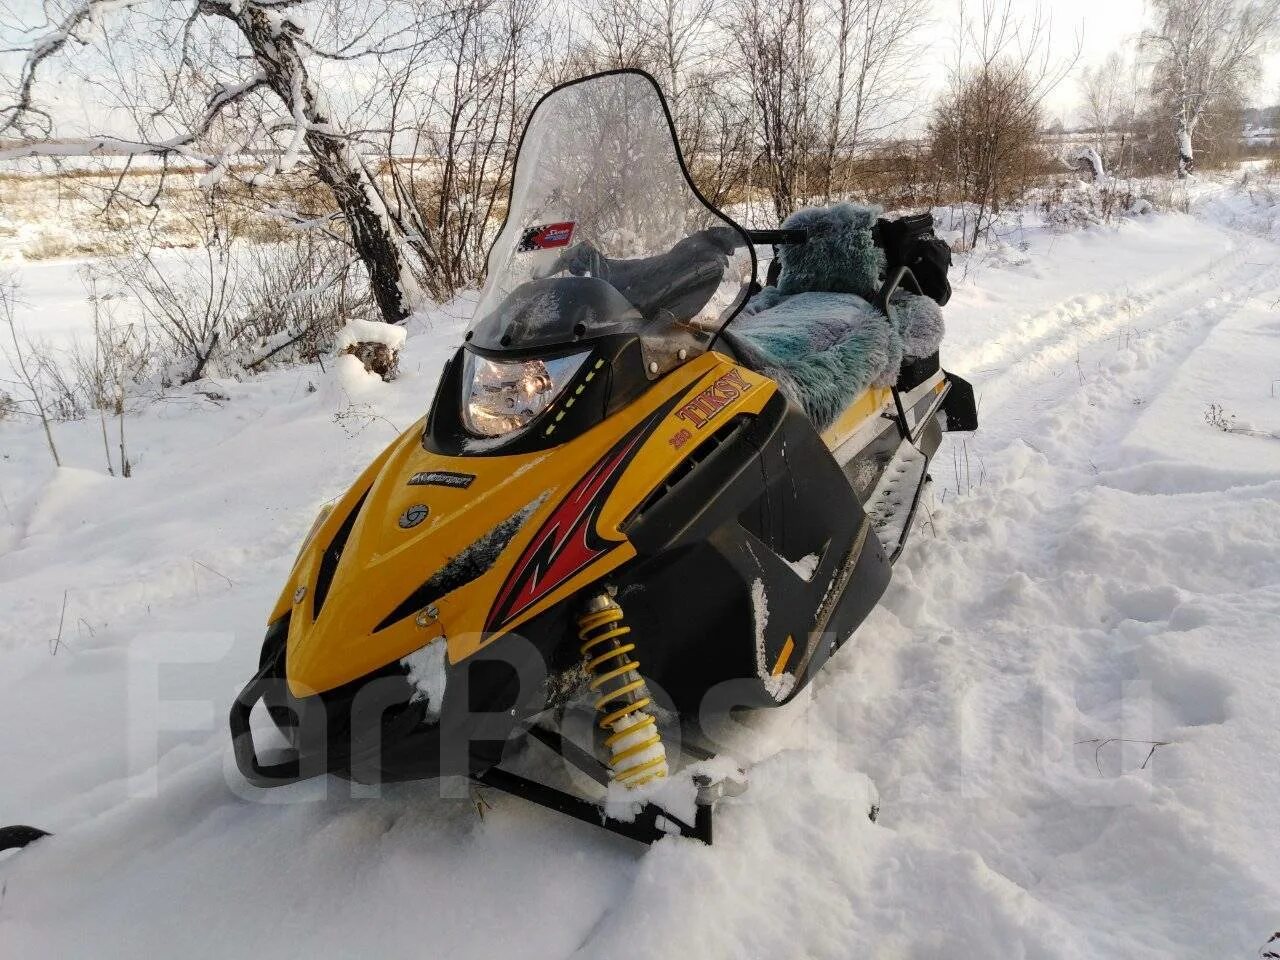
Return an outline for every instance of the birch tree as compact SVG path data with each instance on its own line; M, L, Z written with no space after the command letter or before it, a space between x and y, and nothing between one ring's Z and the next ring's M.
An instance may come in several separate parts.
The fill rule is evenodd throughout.
M1252 81L1259 77L1260 59L1275 34L1280 13L1280 0L1152 0L1157 25L1143 34L1143 46L1153 53L1153 98L1166 109L1177 148L1177 175L1185 178L1195 166L1194 141L1208 113L1220 104L1241 102Z

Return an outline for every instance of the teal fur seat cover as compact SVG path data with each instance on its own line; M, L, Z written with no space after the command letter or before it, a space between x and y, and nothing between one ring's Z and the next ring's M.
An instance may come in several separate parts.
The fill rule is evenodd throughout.
M798 210L782 224L784 229L805 229L809 239L803 244L784 246L781 251L781 270L777 287L767 287L754 297L730 327L733 342L745 364L775 379L803 407L819 429L825 429L867 387L894 385L904 356L925 357L937 351L944 333L940 308L931 299L902 292L894 295L888 319L873 303L881 283L885 263L874 243L871 229L881 209L845 203L830 207Z

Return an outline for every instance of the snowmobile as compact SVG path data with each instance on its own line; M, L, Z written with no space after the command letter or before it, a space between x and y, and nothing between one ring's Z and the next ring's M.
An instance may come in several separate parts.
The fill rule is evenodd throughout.
M713 804L742 785L707 749L707 721L732 710L780 707L795 698L875 606L905 545L943 432L977 429L973 389L938 364L949 250L933 235L930 216L884 221L875 209L848 205L799 211L773 230L747 230L705 200L690 178L659 86L643 71L601 73L554 88L537 104L520 142L506 220L489 254L487 280L465 341L445 366L428 414L376 458L339 499L315 518L269 619L257 671L231 706L230 727L236 764L248 781L268 788L330 773L366 784L454 776L521 797L644 843L675 834L711 842ZM566 786L549 782L527 756L538 749L580 774ZM26 826L0 829L0 850L23 846L47 834ZM693 801L678 809L658 787L687 777ZM263 710L287 746L272 753L254 710ZM757 247L775 249L765 286L757 285ZM583 707L592 717L581 738L567 721Z
M315 519L269 619L257 671L234 702L229 722L238 768L254 785L273 786L330 773L365 784L453 776L515 795L646 843L673 834L711 841L712 807L734 778L700 774L692 813L662 807L652 786L711 757L694 730L709 713L785 705L803 689L879 601L909 532L943 431L977 428L972 388L939 366L940 310L920 289L911 260L932 221L882 221L872 209L847 205L799 212L775 230L749 231L706 201L693 184L658 84L645 72L621 69L562 84L539 101L520 140L506 220L489 254L487 279L465 340L445 366L428 413L377 457L341 497ZM520 772L523 757L545 749L581 773L572 790ZM277 756L258 746L250 716L260 702L287 744ZM565 734L564 711L585 701L596 718L588 741ZM776 284L756 286L757 246L778 250ZM609 799L619 792L639 799L621 815Z

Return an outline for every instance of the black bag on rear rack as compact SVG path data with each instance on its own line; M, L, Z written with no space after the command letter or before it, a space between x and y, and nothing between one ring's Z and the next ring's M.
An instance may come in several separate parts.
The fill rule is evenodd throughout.
M953 260L949 245L934 233L932 214L926 213L891 220L878 220L875 229L877 242L884 250L888 266L891 270L900 265L910 268L920 288L920 292L942 306L951 298L951 287L947 275Z

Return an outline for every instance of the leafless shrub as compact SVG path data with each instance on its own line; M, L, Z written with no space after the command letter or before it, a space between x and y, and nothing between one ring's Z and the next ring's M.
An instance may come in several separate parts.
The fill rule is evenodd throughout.
M1159 209L1183 213L1189 213L1191 208L1191 197L1182 181L1155 182L1150 189L1150 197L1154 205Z
M376 412L372 405L365 403L356 403L349 400L345 408L336 412L333 417L333 422L341 427L348 437L354 439L375 423L381 423L389 427L395 436L401 435L403 431L386 417Z
M33 367L18 334L16 320L19 286L13 276L0 276L0 320L8 329L12 352L6 347L3 352L19 376L19 386L26 391L25 398L41 421L48 447L55 466L61 466L61 460L54 439L51 427L51 417L46 404L46 391L38 369Z
M1138 123L1143 107L1144 86L1139 71L1139 65L1122 51L1114 51L1099 65L1082 68L1079 80L1084 120L1091 128L1093 146L1102 157L1107 168L1114 174L1127 174L1132 168L1139 134Z
M962 6L961 28L952 65L949 89L935 106L927 137L930 157L971 215L964 228L972 245L987 233L1003 208L1022 197L1044 158L1037 145L1043 124L1042 105L1045 98L1067 74L1076 57L1058 61L1051 53L1051 26L1038 7L1026 19L1015 14L1011 0L981 0L976 18L970 19Z
M966 227L973 244L989 230L994 216L1025 193L1039 164L1037 136L1041 121L1038 103L1033 101L1031 81L1019 64L1011 62L987 63L958 81L935 109L928 135L933 162L951 179L955 196L963 203L972 204L972 220Z
M271 364L294 361L311 362L331 349L336 332L351 318L377 319L377 308L370 295L367 280L349 248L319 233L301 230L279 243L247 246L239 251L243 266L238 287L238 304L228 337L228 347L234 349L240 367L256 373Z
M58 351L47 341L28 339L25 345L26 356L43 388L43 402L51 418L59 422L78 421L86 417L87 409L84 393L80 390L76 379L69 367L62 361Z
M481 278L501 207L505 204L519 133L540 90L547 39L540 27L543 0L462 0L442 23L439 36L424 48L420 71L428 78L424 96L419 71L406 70L390 77L392 125L411 134L408 152L388 141L385 165L394 187L398 218L412 225L411 241L429 267L422 278L427 291L440 301Z
M78 341L70 351L69 364L79 391L98 412L103 442L106 467L109 474L116 475L108 432L107 417L116 419L117 451L120 476L132 476L132 468L127 452L125 424L130 393L143 382L154 365L152 344L145 323L118 323L114 309L119 294L103 290L97 272L86 268L81 275L92 307L94 323L91 348Z
M150 249L111 261L109 272L141 305L159 358L161 383L191 383L214 369L231 376L287 361L311 361L331 348L335 333L351 318L373 319L379 315L366 278L350 248L320 232L300 231L275 244L246 244L229 232L231 228L212 217L204 245L193 255Z
M226 336L236 307L241 268L236 256L238 239L226 210L220 204L218 190L196 196L197 203L186 214L191 228L202 240L194 254L167 251L150 243L146 234L136 234L133 251L105 262L104 271L136 300L157 340L155 344L162 366L162 382L187 384L200 378Z
M162 263L157 251L146 251L111 261L111 268L115 276L142 306L149 323L158 333L160 340L158 347L167 367L162 374L162 382L187 384L201 378L219 343L230 310L237 270L221 250L206 248L199 259L183 262L172 260Z
M1127 182L1110 180L1100 184L1058 183L1046 189L1038 189L1032 194L1046 224L1057 230L1070 230L1113 222L1123 217L1140 215L1151 210L1154 205L1150 200L1135 193Z
M1280 434L1262 430L1258 430L1246 424L1241 424L1234 413L1228 413L1220 403L1210 403L1204 414L1205 422L1211 426L1226 433L1265 439L1280 440Z

